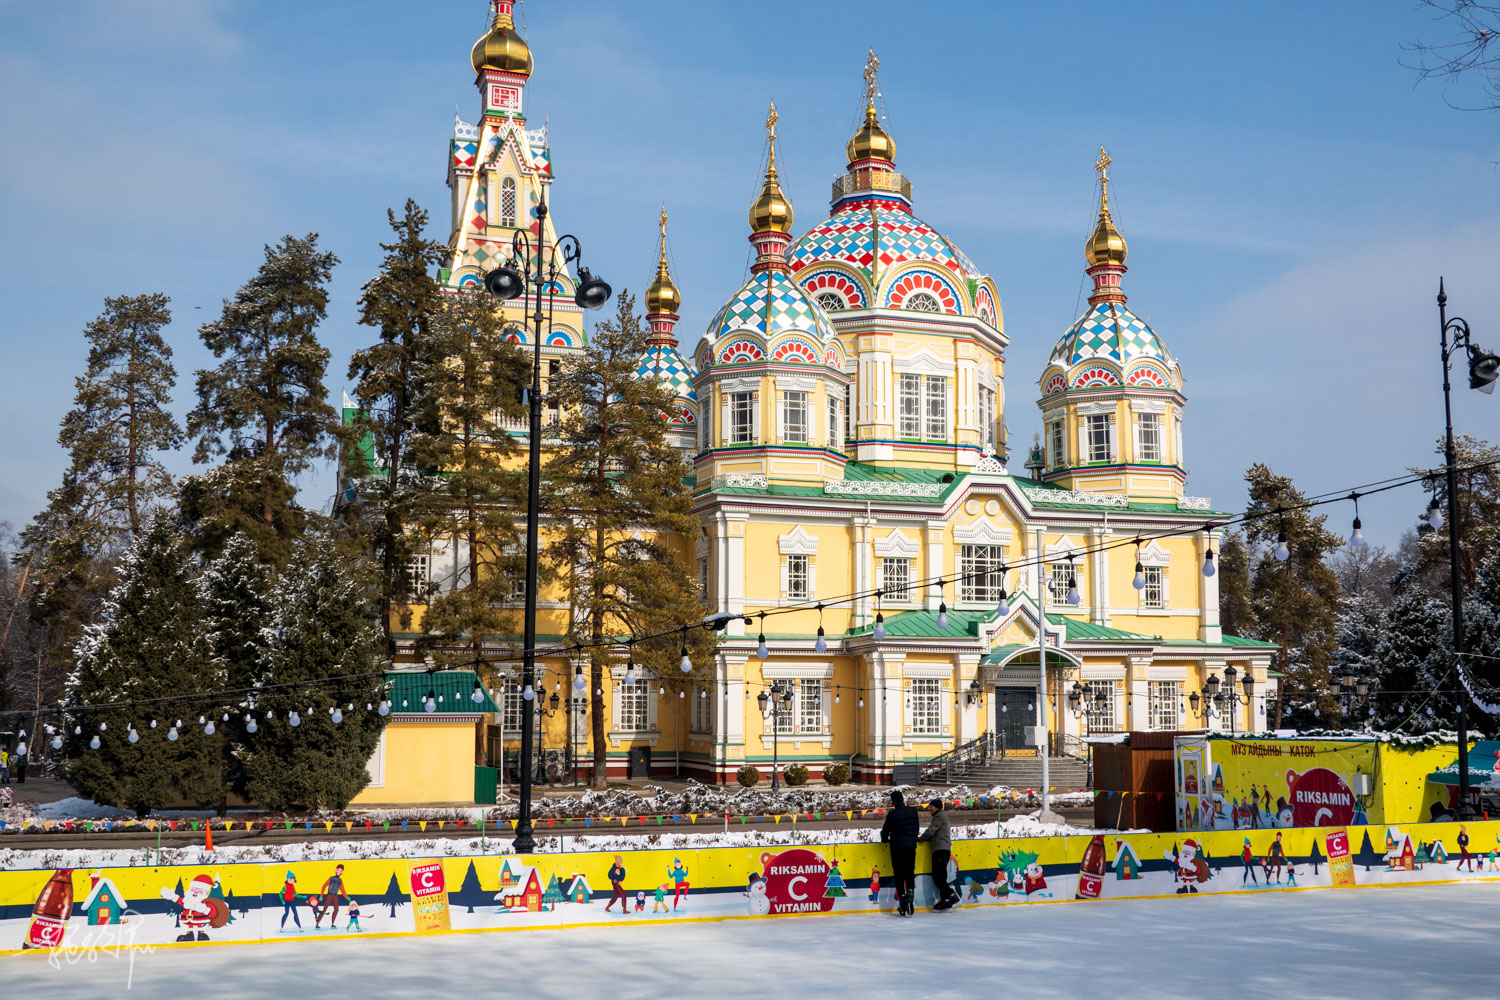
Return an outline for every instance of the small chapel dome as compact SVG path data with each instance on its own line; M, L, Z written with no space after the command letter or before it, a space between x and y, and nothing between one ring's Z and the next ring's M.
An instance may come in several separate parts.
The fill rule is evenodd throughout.
M485 35L476 41L471 51L471 63L476 73L491 69L529 77L533 68L532 56L528 45L517 31L511 11L512 3L503 0L495 4L495 11L490 29Z

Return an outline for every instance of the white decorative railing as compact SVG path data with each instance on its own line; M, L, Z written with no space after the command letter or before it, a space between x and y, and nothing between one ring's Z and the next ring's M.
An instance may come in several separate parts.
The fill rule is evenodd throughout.
M546 148L548 144L548 130L545 128L533 130L527 130L525 134L528 145L535 148Z
M824 486L825 494L834 495L869 496L892 496L926 498L934 498L940 496L943 489L941 484L897 482L873 480L865 481L826 480Z
M715 491L726 489L767 489L769 485L768 477L761 475L730 474L712 477L711 489Z
M1123 494L1098 493L1027 487L1022 487L1024 493L1033 501L1074 504L1116 508L1128 508L1128 497Z
M464 122L460 117L457 111L455 111L454 128L454 137L457 139L477 139L479 136L479 130L477 126Z
M973 474L1008 474L1008 469L1003 461L997 458L992 450L987 447L981 457L970 470Z
M1179 509L1188 510L1211 510L1211 498L1205 497L1190 497L1184 496L1177 501L1177 505Z

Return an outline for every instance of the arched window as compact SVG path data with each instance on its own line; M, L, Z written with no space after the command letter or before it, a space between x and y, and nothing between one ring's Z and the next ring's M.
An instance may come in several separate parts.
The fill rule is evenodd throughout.
M517 187L515 178L507 177L502 180L500 191L499 225L514 228L517 223Z
M903 301L903 308L910 310L930 312L942 312L941 306L936 297L925 292L919 292L910 295Z
M818 296L816 301L824 310L829 311L840 310L846 308L844 301L837 293L829 292L824 292Z

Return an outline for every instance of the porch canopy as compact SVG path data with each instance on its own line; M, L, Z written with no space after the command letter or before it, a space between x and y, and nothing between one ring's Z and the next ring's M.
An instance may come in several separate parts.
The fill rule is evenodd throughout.
M1496 777L1500 772L1500 740L1479 740L1467 753L1470 787L1500 787L1500 779ZM1458 764L1456 762L1434 772L1428 777L1429 781L1447 785L1459 785Z
M1037 648L1035 644L1011 644L994 647L980 659L980 665L1002 665L1012 661L1017 661L1019 665L1036 658ZM1048 648L1047 666L1052 667L1075 667L1079 661L1056 649Z

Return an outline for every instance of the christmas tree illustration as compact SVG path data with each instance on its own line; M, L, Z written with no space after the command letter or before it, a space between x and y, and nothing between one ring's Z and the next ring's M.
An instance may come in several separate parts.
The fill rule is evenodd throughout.
M380 901L381 905L388 905L390 917L395 917L397 907L406 905L408 898L401 888L396 874L393 872L385 892Z
M1314 836L1312 843L1312 849L1308 859L1312 866L1314 875L1318 874L1320 864L1324 862L1324 858L1319 847L1318 841L1318 837Z
M845 884L838 866L838 862L835 858L830 864L827 880L827 886L823 898L843 898L847 896Z
M490 900L492 894L485 893L482 889L475 865L471 860L468 866L459 890L452 897L452 904L467 907L467 913L473 913L476 905L483 905Z
M216 877L212 888L209 894L209 898L217 898L224 902L228 915L228 922L233 923L235 919L233 915L233 901L232 894L226 898L222 883Z
M557 876L553 874L550 878L542 899L543 904L551 904L548 909L555 909L557 904L566 900Z

